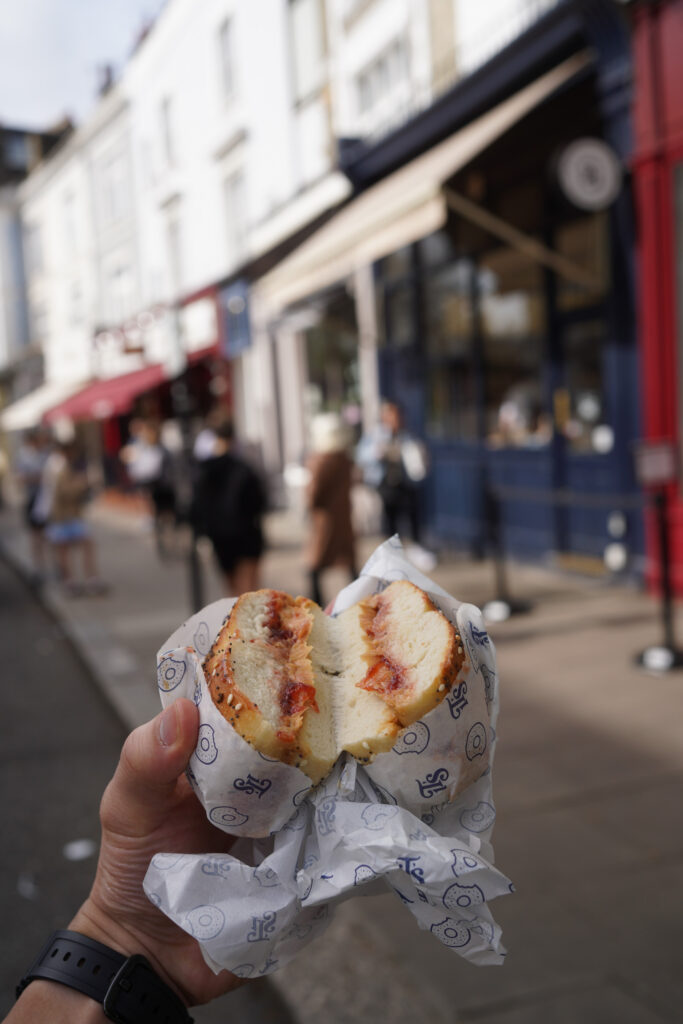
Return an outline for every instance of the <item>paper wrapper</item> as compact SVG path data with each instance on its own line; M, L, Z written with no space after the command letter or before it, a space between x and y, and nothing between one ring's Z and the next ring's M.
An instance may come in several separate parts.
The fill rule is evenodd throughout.
M441 942L475 964L498 964L505 957L499 930L486 906L492 898L512 891L511 882L494 867L490 839L495 817L491 777L499 696L495 652L478 609L453 599L406 560L397 537L376 549L356 581L338 595L333 615L398 579L408 579L426 591L459 631L466 653L464 670L439 707L403 731L393 749L364 767L345 754L327 778L315 788L301 770L258 754L227 722L212 703L201 664L234 601L222 600L208 606L177 629L157 657L159 690L164 707L180 697L193 699L200 711L199 741L187 772L212 824L239 838L231 855L158 853L151 862L144 883L146 894L165 914L198 940L207 963L217 972L225 967L240 977L257 977L283 966L328 925L335 902L352 895L371 894L390 888L408 906L421 928L430 930Z

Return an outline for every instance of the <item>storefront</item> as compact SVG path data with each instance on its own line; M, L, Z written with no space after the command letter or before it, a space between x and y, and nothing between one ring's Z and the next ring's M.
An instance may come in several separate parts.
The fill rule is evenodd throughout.
M260 306L275 326L294 314L326 309L331 295L351 294L354 301L359 395L364 427L370 427L380 396L398 401L410 429L427 441L433 465L422 496L433 542L483 550L489 541L491 496L498 501L506 550L522 556L559 555L566 565L597 570L617 528L631 567L639 570L643 543L631 449L640 432L632 266L634 242L626 159L630 154L628 34L613 5L599 2L591 6L564 4L475 79L457 87L449 101L373 150L366 150L352 169L360 194L257 286ZM299 328L299 343L308 365L307 387L334 365L334 346L329 346L331 365L311 347L311 323ZM581 143L583 191L599 193L577 198L562 171L570 145ZM598 164L583 157L599 152Z
M569 141L602 136L591 75L587 74L535 109L444 186L453 203L444 229L380 261L376 272L384 323L379 352L381 392L401 402L411 427L430 443L433 470L424 495L435 536L480 550L487 541L487 495L499 498L506 549L522 555L554 553L602 558L610 537L608 518L617 511L626 516L629 552L637 556L641 545L639 521L625 502L634 491L630 449L639 432L632 332L623 335L618 324L630 297L614 287L625 271L618 263L631 257L614 240L611 208L594 212L579 209L563 195L555 169ZM606 505L595 507L597 494L605 496Z

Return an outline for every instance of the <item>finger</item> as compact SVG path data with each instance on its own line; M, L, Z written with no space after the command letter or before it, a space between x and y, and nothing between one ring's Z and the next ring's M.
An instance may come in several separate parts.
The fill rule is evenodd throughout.
M122 750L119 764L102 800L101 816L103 827L129 835L141 835L149 833L162 824L176 793L177 782L187 765L197 742L199 723L197 707L188 700L180 699L167 708L154 719L134 730L127 739Z

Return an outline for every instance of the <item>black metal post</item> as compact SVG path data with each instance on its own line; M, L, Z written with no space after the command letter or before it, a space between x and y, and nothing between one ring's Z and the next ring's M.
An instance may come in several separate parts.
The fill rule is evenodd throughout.
M655 645L649 647L636 656L636 663L642 667L655 672L664 672L683 667L683 652L676 647L674 634L673 593L671 581L667 491L663 486L652 495L655 513L659 545L659 571L663 633L663 642L661 646Z
M674 650L673 599L671 582L669 536L667 517L667 501L665 489L660 489L654 496L659 541L660 561L660 579L662 595L662 612L664 639L665 646L670 650Z
M513 615L530 611L532 606L528 601L515 600L510 597L507 581L502 525L500 500L493 489L487 485L484 494L488 537L493 559L495 583L495 597L484 605L482 610L485 618L490 622L504 621Z

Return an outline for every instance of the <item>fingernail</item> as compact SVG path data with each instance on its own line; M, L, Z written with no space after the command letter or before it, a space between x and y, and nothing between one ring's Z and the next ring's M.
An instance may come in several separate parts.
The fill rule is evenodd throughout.
M177 740L179 732L177 711L175 707L172 705L164 710L160 717L159 724L159 737L162 745L166 747L170 747L174 745Z

